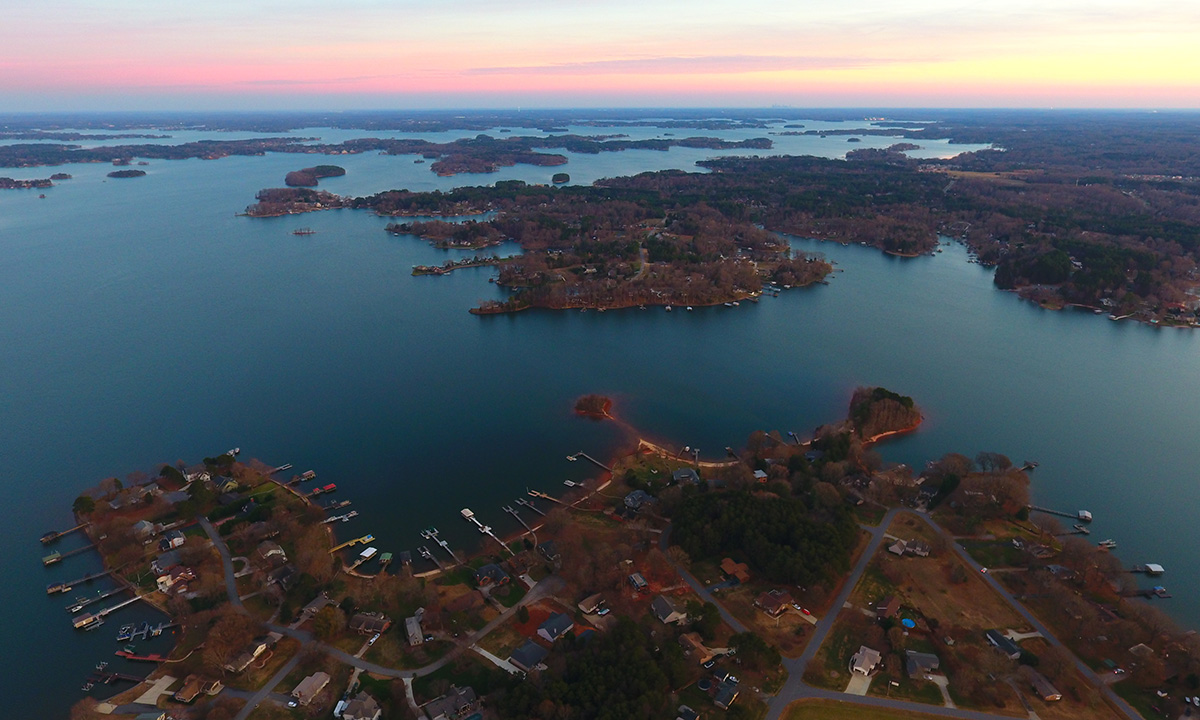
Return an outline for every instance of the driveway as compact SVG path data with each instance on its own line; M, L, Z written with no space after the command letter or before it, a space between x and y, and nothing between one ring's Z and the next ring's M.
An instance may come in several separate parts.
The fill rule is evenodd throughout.
M872 681L873 677L855 672L851 672L851 677L844 692L849 695L866 696Z

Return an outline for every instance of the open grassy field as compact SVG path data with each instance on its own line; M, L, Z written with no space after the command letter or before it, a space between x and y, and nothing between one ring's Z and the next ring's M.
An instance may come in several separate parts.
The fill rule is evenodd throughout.
M784 713L784 720L934 720L937 716L914 712L880 709L863 706L824 700L807 700L796 702L789 706Z

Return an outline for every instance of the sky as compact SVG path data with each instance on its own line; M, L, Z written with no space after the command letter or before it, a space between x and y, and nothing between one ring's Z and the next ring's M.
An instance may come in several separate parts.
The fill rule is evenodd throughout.
M68 110L373 109L678 106L683 107L1051 107L1200 108L1200 0L1011 0L980 2L945 0L490 0L260 0L184 2L177 0L0 0L0 112Z

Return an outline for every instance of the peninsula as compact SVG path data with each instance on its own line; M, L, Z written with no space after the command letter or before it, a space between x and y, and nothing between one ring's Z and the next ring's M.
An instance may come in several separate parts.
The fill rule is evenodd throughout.
M469 508L460 513L489 542L474 556L452 550L432 527L418 533L429 542L417 554L378 552L372 534L342 541L331 532L358 513L340 512L350 500L319 506L320 497L354 490L321 483L311 471L283 479L285 468L236 461L237 449L192 466L163 465L154 479L106 480L74 501L76 520L124 591L167 613L181 634L170 655L115 654L156 666L145 682L102 703L88 697L75 707L75 718L98 718L151 689L160 713L289 718L282 693L308 717L347 703L390 718L439 717L444 706L463 716L483 706L500 720L609 717L658 718L682 705L695 718L801 718L816 701L908 713L937 708L941 717L1005 717L1034 708L1044 717L1137 718L1135 707L1151 702L1177 713L1200 666L1200 645L1147 605L1109 551L1062 532L1052 518L1030 516L1028 470L995 453L948 454L917 475L908 467L884 465L870 444L920 425L920 411L911 398L879 387L855 390L845 420L817 428L811 440L787 442L777 431L752 433L744 449L716 462L642 441L605 464L579 452L603 471L557 498L535 489L513 509L515 534L502 540ZM612 419L611 399L588 394L574 404L580 414ZM73 621L80 628L102 624L107 611L89 607ZM1079 622L1108 627L1105 638L1075 632ZM65 533L47 533L41 542L51 545Z

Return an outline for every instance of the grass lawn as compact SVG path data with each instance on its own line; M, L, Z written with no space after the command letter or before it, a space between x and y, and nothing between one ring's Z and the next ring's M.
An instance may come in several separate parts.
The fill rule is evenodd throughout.
M937 716L914 712L890 710L824 700L807 700L793 703L785 711L784 720L934 720Z
M845 624L844 618L838 618L817 655L820 662L810 664L809 668L804 677L805 681L816 686L839 691L844 689L848 681L848 665L850 657L857 651L859 642L853 630ZM857 612L854 610L846 610L842 613ZM824 673L819 669L824 666Z
M427 702L437 697L432 692L432 687L437 680L443 680L461 687L470 686L481 696L501 687L509 681L509 676L503 671L478 657L475 653L467 653L429 675L414 679L413 684L414 695L419 702Z
M518 580L509 583L504 587L492 592L492 596L496 598L499 602L507 608L511 608L526 595L527 589L523 583Z
M883 697L889 697L927 704L941 706L943 702L940 690L933 682L929 681L910 679L904 672L900 672L894 677L885 672L881 672L874 679L869 690L869 695ZM895 686L891 685L892 680L899 684Z
M1024 553L1013 546L1011 540L997 541L975 540L965 540L960 543L974 559L984 566L989 568L1012 567L1018 567L1022 565L1024 558Z
M1159 712L1155 712L1153 708L1155 697L1152 693L1140 689L1128 682L1120 682L1111 686L1115 693L1127 702L1139 713L1145 718L1157 718L1163 715Z

